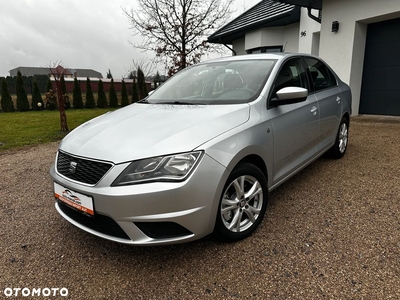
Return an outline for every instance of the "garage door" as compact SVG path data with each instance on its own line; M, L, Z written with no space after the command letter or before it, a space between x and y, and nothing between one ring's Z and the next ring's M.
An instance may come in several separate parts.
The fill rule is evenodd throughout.
M364 64L360 104L360 114L396 115L400 115L400 18L382 22L370 24L368 26Z

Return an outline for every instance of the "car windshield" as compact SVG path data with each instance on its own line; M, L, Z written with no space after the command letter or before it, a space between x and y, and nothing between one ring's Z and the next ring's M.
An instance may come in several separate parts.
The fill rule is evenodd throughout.
M160 104L223 104L246 103L252 101L257 98L269 75L276 60L244 60L240 61L233 61L213 62L196 65L185 69L175 75L156 90L147 99L147 103Z

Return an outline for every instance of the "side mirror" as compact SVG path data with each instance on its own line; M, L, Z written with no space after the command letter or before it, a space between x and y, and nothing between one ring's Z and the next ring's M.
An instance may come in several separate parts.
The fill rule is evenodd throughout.
M306 101L308 94L308 90L304 88L298 87L286 87L277 91L276 94L277 98L272 99L272 104L275 106L290 104Z

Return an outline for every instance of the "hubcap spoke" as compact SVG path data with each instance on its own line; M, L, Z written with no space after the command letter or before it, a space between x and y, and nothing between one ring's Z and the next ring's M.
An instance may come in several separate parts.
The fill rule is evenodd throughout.
M251 188L245 195L245 198L249 200L253 199L254 197L262 192L262 190L258 181L256 181Z
M244 186L245 176L243 176L241 177L236 179L233 183L233 185L235 189L237 196L238 199L241 199L244 195Z
M233 218L229 225L228 229L232 231L236 228L236 231L239 232L240 230L240 221L242 214L242 213L239 208L238 210L236 210Z
M251 223L254 223L255 222L255 218L253 214L253 213L248 210L245 210L245 212L249 219Z

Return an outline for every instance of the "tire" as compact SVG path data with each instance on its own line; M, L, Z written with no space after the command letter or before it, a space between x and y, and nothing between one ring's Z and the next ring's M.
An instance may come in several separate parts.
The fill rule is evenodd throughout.
M342 158L345 154L347 149L348 143L349 123L349 122L346 117L343 117L340 124L336 138L335 144L334 145L330 150L330 156L335 159L337 159Z
M267 181L263 173L254 165L247 163L242 163L235 168L230 175L224 187L220 202L218 208L215 228L214 233L218 238L227 241L235 241L243 239L249 236L258 227L262 220L266 211L268 196Z

